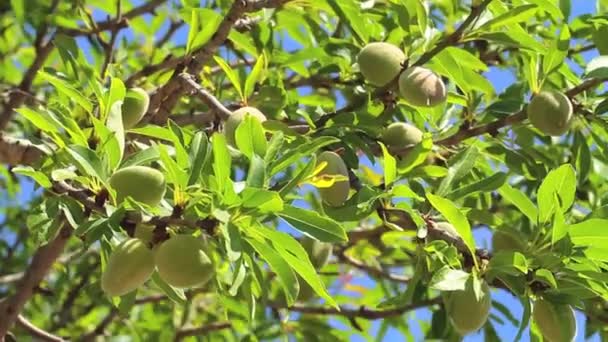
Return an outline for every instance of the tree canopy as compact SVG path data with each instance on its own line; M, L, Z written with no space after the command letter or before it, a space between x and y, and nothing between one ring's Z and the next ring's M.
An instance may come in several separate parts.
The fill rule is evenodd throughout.
M502 341L504 329L512 329L515 340L571 341L575 338L608 338L608 200L606 196L608 124L608 0L594 0L595 14L574 15L575 0L205 0L13 0L0 3L0 168L2 191L0 238L0 340L103 340L120 337L130 340L306 341L403 339L456 341L475 334L487 341ZM481 231L491 232L491 244L479 243ZM576 324L574 312L584 315L585 327ZM514 304L523 307L523 314L514 315Z

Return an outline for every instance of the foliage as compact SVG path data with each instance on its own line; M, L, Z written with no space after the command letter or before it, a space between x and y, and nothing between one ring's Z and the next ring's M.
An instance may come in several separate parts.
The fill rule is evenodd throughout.
M456 340L462 338L451 325L444 299L469 285L480 301L488 283L493 296L504 290L519 300L524 308L522 318L494 297L491 314L482 328L485 340L494 341L507 324L517 326L517 341L525 334L542 340L542 333L532 319L532 303L541 299L585 314L586 326L577 336L608 335L608 231L606 185L608 126L608 43L608 0L596 0L597 13L573 17L571 0L439 0L235 0L128 0L106 1L11 0L0 3L0 155L3 195L0 252L0 341L7 332L19 340L29 335L45 340L122 336L145 340L287 340L384 339L390 329L410 338ZM100 282L115 248L134 235L153 250L176 234L190 235L205 243L205 267L215 268L208 274L196 274L199 285L183 288L171 287L156 270L140 288L118 298L104 294ZM401 68L424 67L436 87L446 87L420 108L399 94L398 78L376 88L359 73L357 57L363 47L372 42L388 42L406 53ZM532 96L547 90L563 93L572 104L575 117L566 133L550 138L529 123L526 108ZM119 198L109 179L118 169L144 165L161 171L167 186L160 204ZM151 97L146 115L133 128L123 125L122 104L130 89L143 88ZM380 138L388 125L404 121L424 132L412 145L385 145ZM493 252L474 239L478 230L504 231L522 246ZM303 236L332 244L330 263L313 263L301 243ZM331 150L344 160L348 172L327 173L317 155ZM349 182L348 200L331 207L319 196ZM267 118L247 114L235 121L228 138L223 128L232 113L246 106L256 108ZM502 91L486 76L493 69L512 73L515 80ZM418 308L430 309L432 320L419 322L423 336L414 336L409 323Z

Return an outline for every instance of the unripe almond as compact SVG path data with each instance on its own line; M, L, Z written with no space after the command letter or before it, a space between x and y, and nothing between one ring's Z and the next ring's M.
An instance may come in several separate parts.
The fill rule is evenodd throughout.
M573 109L572 104L566 95L562 93L554 91L543 91L533 97L527 108L528 117L533 126L546 135L553 136L559 136L567 132L572 124L573 116Z
M145 166L131 166L120 169L111 176L109 182L112 188L116 190L118 202L122 202L128 195L137 201L153 206L158 205L164 196L166 189L166 183L163 173L155 169Z
M535 323L537 325L545 340L552 342L569 342L574 340L576 336L576 321L573 308L566 304L558 304L550 302L544 299L539 299L534 303L532 316Z
M319 241L315 239L305 236L301 240L302 245L308 254L311 262L315 268L319 269L324 267L327 264L332 253L333 248L332 244L324 242Z
M252 107L242 107L232 113L226 121L224 127L224 131L227 141L231 146L236 147L236 138L235 136L236 130L241 122L244 120L247 114L251 115L252 117L256 119L261 123L265 122L266 118L264 114L256 108ZM255 153L262 156L266 153L260 149L258 146L253 146L256 148Z
M136 289L145 283L154 270L154 255L144 242L138 239L129 239L124 241L114 249L110 256L105 270L101 278L101 284L102 290L111 296L122 296Z
M395 46L389 43L379 42L374 42L366 45L360 52L357 58L359 68L365 79L371 84L380 87L384 86L397 77L402 68L401 64L406 58L402 50Z
M523 242L518 239L510 233L502 230L498 230L493 233L492 240L493 252L506 251L523 251L525 248Z
M125 129L129 129L135 127L143 117L147 111L149 106L149 97L148 93L144 90L140 88L133 88L128 90L123 101L122 107L122 111L123 125Z
M453 291L448 294L446 302L446 308L451 322L456 331L463 336L478 330L484 325L488 317L491 305L491 300L490 289L486 282L482 280L482 298L477 299L473 288L468 281L465 290L457 291Z
M389 125L384 131L381 138L383 142L387 145L391 147L397 148L401 148L417 144L422 140L423 133L416 127L407 123L397 122Z
M440 77L430 70L422 67L414 66L402 72L399 78L399 88L401 96L409 103L415 106L426 107L433 107L442 103L446 100L447 94L445 85Z
M161 244L156 253L155 260L159 275L166 282L174 287L183 288L206 284L214 275L215 271L213 263L206 250L206 245L201 239L188 235L176 235Z
M320 194L324 202L331 206L335 207L342 206L348 198L350 188L350 184L348 180L342 180L336 181L329 187L325 188L319 188ZM320 175L336 175L348 177L348 168L340 156L334 152L328 151L324 151L317 157L317 166L323 162L328 162L319 174Z

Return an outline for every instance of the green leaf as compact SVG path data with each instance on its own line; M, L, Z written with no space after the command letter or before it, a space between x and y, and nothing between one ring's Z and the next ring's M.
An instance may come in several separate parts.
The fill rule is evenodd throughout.
M47 111L43 114L28 108L24 107L16 109L16 111L33 124L37 128L44 132L51 133L58 133L62 131L62 126L60 122L55 118L51 112Z
M273 163L269 177L274 175L297 162L298 160L311 154L317 151L321 148L330 144L335 143L340 141L338 138L326 136L323 136L312 140L300 145L296 148L291 150L284 154Z
M231 30L228 39L237 47L243 50L249 54L253 56L257 55L258 51L252 39L251 35L244 33L239 32L235 30Z
M436 272L433 275L429 283L428 287L441 291L452 291L465 290L465 286L467 281L472 275L461 270L457 270L449 268L448 266L444 266Z
M319 240L325 242L331 242L338 243L347 241L348 239L343 227L338 223L329 218L320 215L316 212L287 205L286 205L283 211L276 214L285 220L292 226L298 230Z
M496 190L500 187L506 182L507 178L507 174L499 172L481 180L461 187L447 194L446 197L451 200L456 200L462 197L474 195L480 192L488 192Z
M416 9L416 17L420 31L420 32L424 33L427 32L428 22L428 18L425 3L423 0L417 0L415 1Z
M464 151L460 153L455 157L457 161L453 165L449 167L447 176L443 179L439 186L437 191L437 195L442 196L446 194L452 187L454 182L456 182L463 177L469 173L475 165L477 159L480 155L479 149L474 145L472 145Z
M578 180L579 184L584 184L588 177L591 170L593 166L593 162L590 149L585 137L581 131L576 131L574 139L574 153L576 157L575 162L575 168L577 171Z
M39 71L38 74L42 79L50 83L60 92L70 99L77 103L89 113L92 113L93 107L92 103L81 93L77 89L73 87L67 82L43 71Z
M534 4L528 4L515 7L504 13L486 22L477 29L483 31L490 31L495 28L501 27L502 26L511 25L526 21L533 16L534 16L538 9L538 6Z
M512 275L518 275L527 273L528 269L527 261L524 255L518 252L502 251L493 255L488 266L488 272L494 275L497 273L506 273Z
M444 53L449 53L452 57L460 62L462 66L470 69L476 71L488 71L488 66L476 56L470 52L464 49L456 47L450 46L444 50Z
M530 221L530 222L535 223L538 217L538 211L536 207L529 197L519 190L512 187L508 184L504 184L498 191L503 198L517 207Z
M261 188L266 186L266 170L264 160L257 155L254 154L251 160L249 165L249 169L247 173L247 177L246 184L251 187L257 187Z
M306 251L299 242L290 235L283 232L264 228L256 230L270 241L272 241L273 246L279 253L300 276L304 280L313 288L313 290L327 301L329 305L336 307L337 305L327 291L324 284L319 277Z
M313 172L316 166L316 156L313 155L303 169L298 172L295 176L291 178L287 184L281 188L280 193L282 197L286 196L291 190L297 186Z
M392 195L396 197L412 198L413 199L417 201L424 201L424 198L420 196L412 190L411 189L411 188L404 184L399 184L394 186L391 190Z
M515 341L520 341L524 331L528 325L530 321L531 315L531 307L530 300L527 295L519 298L522 305L524 309L522 314L522 318L520 321L521 324L519 328L516 336L514 340Z
M519 49L543 54L547 52L546 48L536 40L529 34L521 29L515 30L516 26L512 26L512 30L501 32L482 33L480 34L471 35L470 39L483 39L491 42L510 47L517 47Z
M247 114L243 120L237 127L235 133L235 138L238 149L242 153L250 160L255 153L261 156L259 157L264 157L267 146L267 140L266 140L264 128L260 122L251 115Z
M385 145L381 141L379 143L383 152L384 170L384 182L386 187L389 187L395 180L397 176L396 160L389 152Z
M450 200L428 193L427 192L426 196L432 206L439 211L446 220L451 224L452 224L466 245L471 255L475 255L475 241L474 241L470 225L464 213L453 203ZM477 262L476 258L473 259L477 267Z
M593 78L608 79L608 56L598 56L589 61L585 70L585 78Z
M190 53L192 50L193 44L197 34L199 31L199 16L198 12L196 8L192 8L191 13L191 15L189 25L190 27L187 39L186 48L186 53Z
M95 177L104 182L106 179L107 172L98 156L98 154L90 149L82 146L73 145L71 146L67 146L65 150L72 161L81 173L84 175Z
M255 84L259 82L266 67L266 55L263 53L258 56L256 63L252 69L245 82L244 93L244 97L247 99L252 95L255 89Z
M102 113L102 118L107 118L113 108L113 106L116 102L121 101L121 105L126 93L126 89L122 81L118 78L112 77L110 87L107 98L105 102L105 106ZM119 110L120 114L123 111ZM122 118L120 122L122 123Z
M542 10L546 12L556 21L560 21L564 19L564 15L560 9L555 3L555 1L551 0L529 0L529 2L537 4L539 6L539 10Z
M131 310L135 303L136 296L137 294L137 289L136 289L120 297L120 302L118 306L119 314L122 317L128 317Z
M557 70L563 63L568 54L568 50L570 43L570 32L567 25L563 25L559 36L554 48L549 51L547 55L544 56L543 61L543 74L545 78L553 72Z
M280 283L284 290L288 305L292 305L295 301L299 292L299 284L291 268L284 258L267 244L259 242L257 240L248 237L246 240L249 245L267 262L271 269L275 272Z
M227 145L225 136L222 134L216 133L212 136L213 156L214 160L213 165L213 169L219 192L222 193L224 192L226 185L230 179L231 165L231 157Z
M399 161L398 166L398 170L400 174L406 174L411 171L417 166L425 162L429 152L431 152L433 147L433 141L430 135L425 134L421 142L415 145L407 154L403 159Z
M186 170L190 165L189 155L186 150L186 146L189 142L190 138L190 134L186 134L184 130L172 120L168 120L168 126L172 134L172 138L173 146L175 150L175 159L179 166Z
M266 151L266 155L264 157L264 163L267 165L274 161L281 150L283 146L284 140L284 133L280 131L277 131L273 133L272 137L268 143Z
M534 276L534 280L540 281L550 286L555 289L557 288L557 283L554 277L552 272L546 269L539 269L535 271Z
M354 37L362 44L369 42L369 31L364 20L364 16L361 15L361 6L359 2L352 0L341 0L339 1L328 1L328 3L340 18L340 20L350 27Z
M247 208L254 209L259 213L274 213L282 211L284 207L283 201L277 192L256 188L246 187L241 194L243 207Z
M558 241L567 235L567 227L563 213L559 202L559 198L555 192L554 195L555 199L554 202L556 205L556 211L554 216L553 225L551 228L551 244L554 245Z
M600 247L608 250L608 230L601 227L608 227L608 220L602 219L589 219L579 223L568 226L568 233L571 238L572 242L576 245L594 247Z
M208 142L207 135L202 131L198 131L194 136L190 144L189 151L190 168L189 177L187 184L189 186L197 183L200 177L201 173L204 168L205 164L208 159L210 155L210 148Z
M156 148L158 148L160 159L166 172L166 177L167 183L172 184L183 189L186 187L188 179L188 175L185 170L183 170L169 154L166 145L161 144Z
M154 138L172 142L174 141L175 137L172 131L165 127L161 127L157 125L147 125L147 126L129 129L131 130L128 131L138 134Z
M605 38L608 33L608 23L605 19L601 22L592 21L593 25L593 30L591 36L592 40L600 55L608 55L608 43Z
M239 75L236 71L232 69L228 63L227 64L225 60L218 56L214 56L214 59L218 65L224 72L239 95L242 101L246 101L246 98L243 92Z
M560 207L564 210L569 209L574 200L576 188L576 177L575 172L570 164L564 164L558 168L549 172L539 187L537 195L537 199L539 210L538 220L542 225L550 219L556 208L556 204L554 194L556 193L561 201Z
M124 154L125 142L125 136L122 118L122 101L116 101L111 106L107 118L106 127L114 134L109 138L113 141L106 142L104 150L105 156L107 156L110 170L114 170L120 163Z
M36 170L29 166L16 166L11 169L12 173L21 174L29 177L36 181L42 187L47 189L52 187L52 184L48 177L42 172Z
M213 10L208 8L194 8L190 10L186 8L180 12L184 21L188 22L191 27L190 30L193 31L194 36L189 45L190 51L194 53L201 47L205 45L211 38L218 28L222 19L221 15ZM198 13L194 22L192 22L193 12ZM187 40L191 40L189 36Z
M159 274L155 271L151 277L153 283L171 300L175 303L179 305L183 305L186 303L187 299L182 289L175 288L168 284L160 278Z

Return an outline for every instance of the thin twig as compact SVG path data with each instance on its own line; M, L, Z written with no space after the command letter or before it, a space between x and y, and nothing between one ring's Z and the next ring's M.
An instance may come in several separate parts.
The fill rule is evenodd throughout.
M471 7L471 12L458 28L455 31L435 45L431 50L423 54L413 65L418 66L425 64L429 61L436 55L449 46L454 45L459 43L463 36L465 31L483 12L492 0L484 0L480 5Z
M167 1L165 0L151 0L126 12L119 18L98 22L94 26L92 29L87 27L73 28L59 27L57 32L70 36L94 35L107 30L120 29L124 28L128 26L128 20L140 16L144 14L153 12L158 7Z
M111 63L113 58L114 51L114 47L116 39L120 30L117 26L111 28L110 42L104 46L105 56L103 64L101 69L100 76L101 74L101 79L105 79L105 75L108 67ZM117 0L116 19L117 23L118 22L122 21L122 0Z
M526 110L525 108L515 113L504 117L503 117L486 124L471 128L463 127L456 133L446 138L433 142L437 145L448 146L456 145L469 138L481 135L488 133L493 134L502 128L520 123L526 120L527 116ZM571 99L581 93L599 85L607 80L605 79L591 78L572 88L563 93ZM410 148L393 151L395 155L404 155L408 153Z
M596 48L595 44L589 44L587 45L579 46L568 50L568 57L570 57L576 54L592 50Z
M53 342L58 342L67 341L62 338L58 336L52 334L42 329L37 327L21 315L18 315L16 323L29 333L32 337L37 338L37 340Z
M349 318L361 318L371 320L383 319L402 315L406 312L428 306L439 304L443 301L441 297L436 297L436 298L425 300L415 303L403 305L387 309L372 309L362 306L358 309L346 308L342 307L338 309L330 307L316 307L296 304L287 308L288 310L305 314L326 315L330 315L341 316ZM278 305L272 304L272 308L281 309L284 307Z
M153 118L153 122L159 123L166 122L172 110L184 93L183 83L178 76L184 71L194 75L198 74L202 68L205 62L209 60L220 46L224 43L235 24L245 13L258 11L264 8L278 8L291 0L239 0L234 2L226 15L219 25L215 33L207 43L194 51L189 59L175 66L174 74L166 84L155 91L150 101L149 116Z
M180 341L185 338L191 336L202 336L214 331L230 328L232 327L231 322L225 321L223 322L216 322L204 325L200 327L194 328L188 328L177 331L175 336L174 341Z
M197 95L197 97L218 114L222 120L226 120L230 116L232 112L223 105L217 98L207 91L195 81L192 75L186 73L182 73L178 76L181 81L183 85L189 89L192 94Z
M338 259L364 271L369 274L376 277L381 278L387 279L395 282L402 283L408 283L410 280L410 278L390 273L374 267L363 263L347 255L343 251L337 254Z

